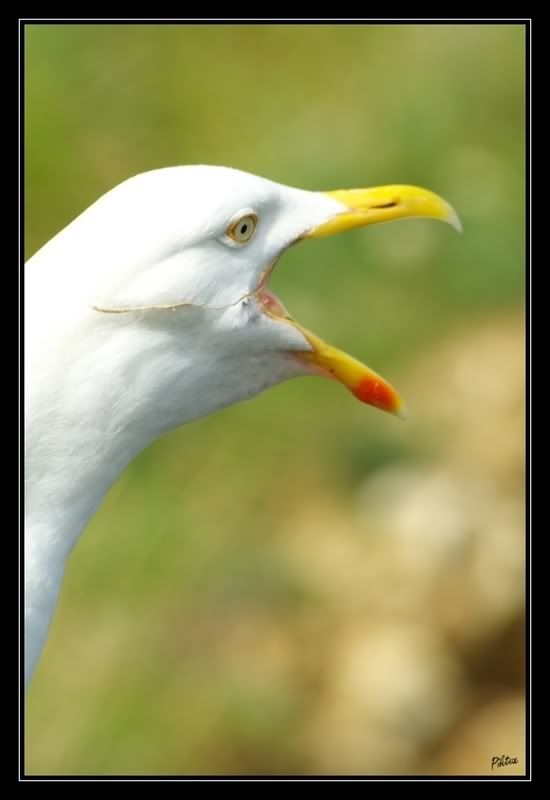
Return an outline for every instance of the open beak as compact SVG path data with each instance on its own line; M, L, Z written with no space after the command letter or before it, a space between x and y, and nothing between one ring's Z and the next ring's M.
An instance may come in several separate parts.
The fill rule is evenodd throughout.
M366 189L339 190L325 193L342 205L342 211L304 234L301 238L306 239L321 238L363 226L412 217L428 217L446 222L461 232L461 224L457 214L447 202L434 193L418 187L402 185L390 185ZM406 414L404 403L395 389L379 375L363 364L345 353L327 344L293 320L289 320L297 327L313 349L299 354L300 359L307 363L314 372L339 380L361 401L403 418Z

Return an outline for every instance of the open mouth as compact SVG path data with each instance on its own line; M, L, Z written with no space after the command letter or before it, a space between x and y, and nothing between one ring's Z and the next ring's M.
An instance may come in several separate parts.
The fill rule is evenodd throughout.
M299 330L312 347L311 351L296 352L292 354L303 363L311 373L342 382L360 401L403 418L407 418L404 404L397 391L384 379L368 367L342 351L327 344L294 320L278 297L264 285L259 287L255 295L263 311L273 319L291 324Z
M296 352L295 356L313 373L337 380L349 389L360 401L404 419L406 415L405 405L395 388L383 378L364 364L342 351L326 343L292 319L281 301L267 286L274 264L265 271L255 292L256 298L264 313L276 320L287 322L299 330L311 347L310 351ZM400 185L379 187L369 189L341 190L325 194L341 203L342 211L320 225L304 234L301 238L321 238L358 227L410 217L427 217L445 221L460 231L461 225L457 214L447 202L430 191L417 187Z

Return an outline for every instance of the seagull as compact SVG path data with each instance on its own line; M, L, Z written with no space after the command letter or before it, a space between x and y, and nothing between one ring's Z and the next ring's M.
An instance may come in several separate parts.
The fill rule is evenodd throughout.
M421 188L403 185L323 192L295 189L230 167L192 165L163 168L136 175L110 190L47 243L25 265L25 421L24 634L25 688L29 683L47 637L68 558L88 521L124 468L141 451L167 431L254 396L272 386L300 375L320 375L338 380L364 403L402 417L405 407L395 389L371 369L317 337L291 317L268 283L279 257L292 245L368 225L411 217L431 217L461 228L457 213L440 196Z

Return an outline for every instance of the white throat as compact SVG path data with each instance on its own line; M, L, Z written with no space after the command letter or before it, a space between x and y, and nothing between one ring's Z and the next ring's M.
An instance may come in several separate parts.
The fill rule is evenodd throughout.
M248 314L247 303L215 313L198 308L119 315L103 314L83 306L73 309L56 304L50 307L39 287L33 286L33 271L41 265L29 264L26 308L25 465L26 470L25 579L25 683L29 681L45 641L56 604L66 561L83 529L122 470L142 450L168 430L249 397L299 372L290 359L266 361L265 355L250 353L243 356L238 325L239 315ZM215 326L225 316L223 331L235 323L235 347L231 348L231 337L224 333L221 347ZM228 324L227 315L235 317Z

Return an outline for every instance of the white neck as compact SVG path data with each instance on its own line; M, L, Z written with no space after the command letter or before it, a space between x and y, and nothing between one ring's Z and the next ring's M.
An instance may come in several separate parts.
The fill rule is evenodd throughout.
M29 681L44 644L57 601L66 561L85 526L120 473L147 441L124 442L124 437L94 435L94 431L76 427L71 432L71 421L65 416L61 407L53 408L40 418L39 425L46 430L44 443L33 441L35 429L31 405L27 430L26 470L29 477L26 483L25 562L25 685Z
M41 652L56 604L66 560L87 523L122 470L146 446L167 431L244 399L308 370L288 353L310 347L298 328L272 320L251 297L266 268L289 243L342 205L326 198L285 188L229 170L183 167L139 175L108 193L45 245L25 266L25 465L25 669L27 682ZM227 246L219 240L236 209L246 207L255 197L264 210L265 234L254 237L247 251ZM294 211L282 227L276 223L283 191L285 201ZM150 310L154 306L183 302L192 304L174 311ZM130 314L100 313L97 308L135 308ZM299 211L306 198L306 212Z
M53 317L46 321L42 314L40 326L30 325L26 345L26 365L28 377L25 400L26 431L25 436L25 684L29 680L42 649L56 604L66 561L86 524L101 502L105 494L128 463L163 430L151 420L139 420L139 407L125 383L124 365L107 358L102 366L102 335L91 327L68 325L57 328ZM34 327L40 327L42 338L34 334Z
M279 365L259 354L243 357L237 345L233 356L225 334L224 347L204 335L214 327L211 320L205 324L204 311L152 312L141 316L101 314L83 305L59 302L44 297L40 280L34 283L31 269L27 273L26 309L25 458L26 477L25 488L25 675L28 682L43 647L57 601L65 564L83 529L122 470L146 446L170 429L251 396L299 372L297 368L282 359ZM236 308L223 313L240 313Z

